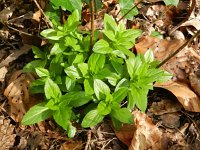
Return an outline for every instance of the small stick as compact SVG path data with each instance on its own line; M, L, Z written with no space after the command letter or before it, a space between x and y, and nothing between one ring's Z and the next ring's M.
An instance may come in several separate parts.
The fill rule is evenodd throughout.
M88 150L91 140L91 130L88 130L87 133L87 142L85 148L85 150Z
M159 64L158 64L156 68L158 68L162 66L163 65L178 53L185 47L195 39L193 38L196 38L199 34L200 36L200 30L199 30L194 34L196 35L192 35L194 36L187 41L180 47L174 52L172 53Z
M38 3L37 0L34 0L35 3L39 10L41 11L45 18L45 22L46 22L48 29L50 25L51 29L52 28L52 24L48 17L47 17L42 9Z
M92 51L94 39L94 0L90 0L90 11L91 17L90 15L91 19L91 29L90 42L90 53Z
M140 1L135 5L122 16L117 22L118 23L126 16L135 8L143 1Z

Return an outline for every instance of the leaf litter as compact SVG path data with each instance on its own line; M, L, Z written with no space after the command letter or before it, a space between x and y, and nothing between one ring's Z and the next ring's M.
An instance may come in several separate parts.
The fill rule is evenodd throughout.
M161 67L173 74L173 78L169 83L154 85L159 92L154 91L149 94L149 105L146 113L142 113L136 110L133 113L135 117L135 125L124 125L122 129L113 131L112 126L109 122L105 122L91 130L90 134L81 129L76 138L69 140L63 132L51 119L34 126L24 127L19 125L18 123L23 115L33 104L37 103L37 98L28 94L28 89L31 81L35 79L34 75L25 74L20 71L25 63L31 59L29 51L32 45L41 45L42 40L38 35L40 31L48 26L48 22L41 11L47 3L44 1L37 1L40 7L31 1L25 2L11 1L14 5L0 1L4 7L0 10L1 21L8 22L8 25L4 24L0 34L4 36L3 45L4 49L0 49L0 79L2 86L0 91L8 98L8 102L3 95L0 100L1 104L5 104L1 110L4 115L0 119L1 134L5 144L1 147L23 149L29 147L34 150L41 146L44 149L83 149L87 142L91 149L129 149L156 149L198 149L200 145L199 129L200 123L199 118L200 114L195 112L200 112L200 74L199 76L200 49L199 38L194 39L193 45L188 46L165 64ZM132 28L142 28L145 36L138 40L135 46L137 53L143 53L148 49L152 49L156 59L162 61L167 56L178 48L192 35L199 29L199 11L200 1L195 2L197 7L193 7L185 1L180 1L177 8L166 6L159 0L148 0L148 2L138 5L139 11L142 16L138 15L133 21L122 20ZM102 29L102 16L106 11L111 14L117 19L121 18L116 1L108 0L110 1L103 1L104 7L101 11L100 17L96 15L95 25L97 29ZM85 12L85 24L80 28L90 30L90 22L87 9L83 9ZM164 40L150 35L155 31L163 35ZM83 138L81 138L90 135L89 141ZM31 4L34 4L34 9L30 9ZM26 17L19 17L26 14L30 14ZM186 11L185 16L180 11ZM125 143L127 146L121 143L118 139ZM186 17L182 20L177 17ZM29 60L23 60L25 56ZM10 138L4 139L5 135ZM21 12L18 14L14 13L17 11ZM192 10L187 9L188 5Z

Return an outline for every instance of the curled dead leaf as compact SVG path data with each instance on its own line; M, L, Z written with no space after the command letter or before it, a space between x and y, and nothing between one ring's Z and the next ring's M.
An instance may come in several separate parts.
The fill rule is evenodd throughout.
M139 111L133 111L133 114L135 118L135 124L137 128L133 136L133 138L131 142L131 145L129 146L129 150L145 150L149 149L156 150L160 150L162 143L161 145L162 134L161 132L156 125L154 125L151 119L146 114L142 113Z
M178 81L168 81L170 82L162 83L157 83L153 86L158 87L160 87L168 90L174 94L178 100L183 106L186 110L194 112L200 112L200 100L198 96L191 90L188 84Z
M21 121L23 116L30 107L37 103L38 103L38 98L29 94L29 88L30 84L35 78L32 74L28 73L27 74L22 72L22 70L17 70L19 71L14 72L12 76L9 81L9 85L7 87L4 92L4 95L8 98L10 106L11 106L11 116L16 122L20 122Z
M14 127L15 126L11 125L9 120L5 119L5 117L4 116L0 116L0 149L4 150L12 148L14 144L15 140L16 134L13 133Z

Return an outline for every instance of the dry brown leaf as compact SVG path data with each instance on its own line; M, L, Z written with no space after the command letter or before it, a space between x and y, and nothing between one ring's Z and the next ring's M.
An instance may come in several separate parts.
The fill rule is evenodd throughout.
M15 10L15 8L16 8L14 4L9 7L3 9L0 13L0 21L8 21L8 20L12 15Z
M117 137L117 138L128 146L130 146L133 136L136 130L136 126L132 124L133 125L125 124L119 129L120 130L114 129L114 130Z
M8 99L11 107L11 116L16 122L20 122L21 121L23 116L29 108L35 104L39 101L36 96L30 96L29 93L29 89L28 91L31 82L35 79L32 74L28 73L26 74L21 71L23 70L19 70L14 73L9 81L9 84L7 88L5 89L4 94Z
M33 46L29 45L26 44L20 48L20 50L15 51L12 53L4 60L0 63L0 68L5 67L3 66L8 66L9 64L10 63L15 60L20 56L26 53L30 50L31 50L31 47Z
M189 76L190 83L191 87L198 95L200 98L200 76L197 74L191 73Z
M33 18L31 19L37 20L35 21L40 22L42 14L43 13L39 10L37 11L33 14Z
M70 141L63 143L61 146L60 150L82 150L83 148L83 143L80 141Z
M15 140L16 134L13 133L14 127L15 126L11 125L9 120L5 119L5 117L4 116L0 116L0 149L5 150L7 150L13 147Z
M0 67L0 82L4 82L6 73L8 72L8 69L6 67L2 67L1 69Z
M156 150L160 150L161 148L161 143L162 135L161 131L157 128L157 126L153 124L151 119L145 114L140 112L141 111L134 111L133 114L135 118L135 124L137 128L133 136L133 137L130 147L129 145L129 150L145 150L149 149Z
M181 82L175 81L177 82L173 81L168 81L170 82L162 83L162 84L157 83L153 86L158 87L164 88L166 89L173 93L186 110L194 112L200 112L200 100L196 94L192 91L188 85L188 84Z
M162 100L158 102L153 102L151 106L148 111L152 114L157 115L161 115L169 113L174 113L180 111L182 109L182 105L177 101L169 100Z
M180 126L180 115L177 113L171 113L167 114L164 114L158 117L161 119L162 125L163 125L169 128L179 128Z

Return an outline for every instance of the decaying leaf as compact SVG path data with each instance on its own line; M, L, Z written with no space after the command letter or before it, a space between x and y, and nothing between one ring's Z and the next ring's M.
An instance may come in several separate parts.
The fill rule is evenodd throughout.
M128 125L129 124L125 124L118 130L114 129L116 135L118 139L124 143L128 146L130 146L133 136L136 130L136 126L134 124Z
M161 115L169 113L174 113L180 111L182 109L182 105L177 101L174 101L170 99L166 99L168 100L162 100L158 102L153 102L151 106L148 111L152 114L157 115Z
M0 82L3 82L5 78L5 76L8 71L9 70L5 67L1 67L3 68L0 68Z
M133 114L135 118L135 123L137 128L133 136L133 138L131 144L129 148L129 150L145 150L149 149L156 150L160 150L161 148L161 144L162 134L161 132L156 125L153 124L151 119L145 114L140 112L141 111L134 111Z
M29 73L26 74L21 71L23 70L19 70L14 73L9 81L9 84L7 88L5 89L4 94L8 99L11 107L11 115L13 119L17 122L19 122L21 121L23 116L29 108L38 102L38 101L37 97L30 96L29 93L29 88L31 81L33 81L35 79L33 75Z
M176 81L168 81L170 82L162 83L162 84L157 83L153 86L160 87L161 87L166 89L173 93L186 110L194 112L200 112L200 100L198 96L192 91L188 85L188 84L182 82Z
M8 20L12 15L15 9L16 8L14 4L12 5L11 6L4 9L0 12L0 21L8 21Z
M5 150L12 148L14 144L15 140L16 134L13 133L14 127L15 126L11 125L9 120L5 119L5 117L4 116L0 116L0 149Z
M82 150L83 148L83 143L80 141L69 141L64 143L61 145L61 146L60 150L73 150L71 149L78 150Z

